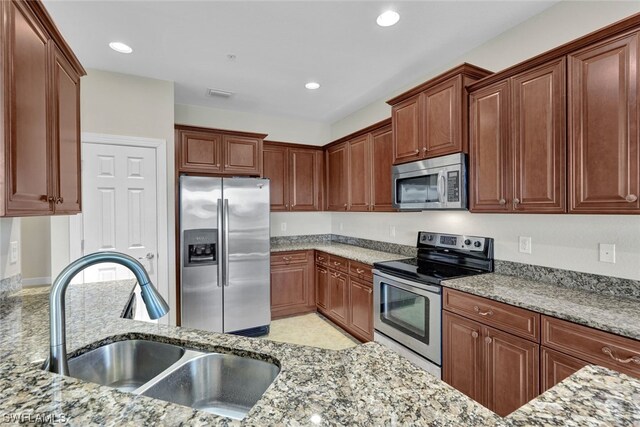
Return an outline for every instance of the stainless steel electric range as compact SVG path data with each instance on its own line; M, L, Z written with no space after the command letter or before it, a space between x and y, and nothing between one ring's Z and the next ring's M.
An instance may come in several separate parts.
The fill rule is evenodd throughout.
M402 260L374 263L374 339L402 354L431 373L439 377L442 357L442 288L440 284L443 280L493 272L493 238L426 232L419 232L417 244L417 257Z

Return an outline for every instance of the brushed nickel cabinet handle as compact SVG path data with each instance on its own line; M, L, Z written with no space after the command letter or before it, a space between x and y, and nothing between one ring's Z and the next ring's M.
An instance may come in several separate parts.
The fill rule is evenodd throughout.
M505 205L506 204L506 200L502 198L503 199L500 199L498 203L501 205Z
M490 337L486 337L485 340L486 344L491 344L492 342L492 338Z
M627 202L632 203L638 200L638 198L637 196L633 194L630 194L626 196L625 199Z
M284 256L283 259L284 261L288 262L292 259L290 257L286 256Z
M477 331L473 331L471 334L471 335L474 339L478 338L479 334Z
M602 352L606 355L607 355L612 359L619 363L626 364L633 362L634 363L640 365L640 356L632 356L626 359L622 359L617 357L610 348L606 346L602 348Z
M317 259L320 260L324 260L325 258L321 256L318 256Z
M338 266L342 264L339 262L334 261L334 265Z
M327 272L327 270L323 269L318 269L318 271L322 274L326 274Z
M478 306L474 306L474 311L478 314L482 316L489 316L493 315L493 311L491 310L484 312L480 311L480 309Z
M360 274L361 274L365 272L365 270L358 268L356 268L357 273Z

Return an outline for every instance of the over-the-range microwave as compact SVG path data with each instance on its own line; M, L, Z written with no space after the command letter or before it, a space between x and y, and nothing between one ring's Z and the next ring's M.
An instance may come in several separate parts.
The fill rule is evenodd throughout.
M467 209L467 161L465 153L458 153L449 155L393 166L392 175L393 206L398 209L404 210Z

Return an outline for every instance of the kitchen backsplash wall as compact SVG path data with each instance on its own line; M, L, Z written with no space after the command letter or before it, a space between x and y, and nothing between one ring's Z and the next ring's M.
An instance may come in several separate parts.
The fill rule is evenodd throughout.
M310 235L325 234L331 234L331 212L271 212L271 237L284 236Z

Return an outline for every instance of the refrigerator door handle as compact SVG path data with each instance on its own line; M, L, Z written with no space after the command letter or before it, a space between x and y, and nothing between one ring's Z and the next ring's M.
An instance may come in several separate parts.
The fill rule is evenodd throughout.
M223 229L223 200L218 198L217 203L217 225L218 229L217 238L217 268L218 274L217 287L222 287L224 280L223 263L221 259L221 253L223 257L224 256L222 231Z
M229 203L228 199L224 199L224 215L223 213L224 221L224 240L223 244L224 248L223 254L224 264L224 286L229 287L228 275L229 277L229 251L228 247L229 243Z

